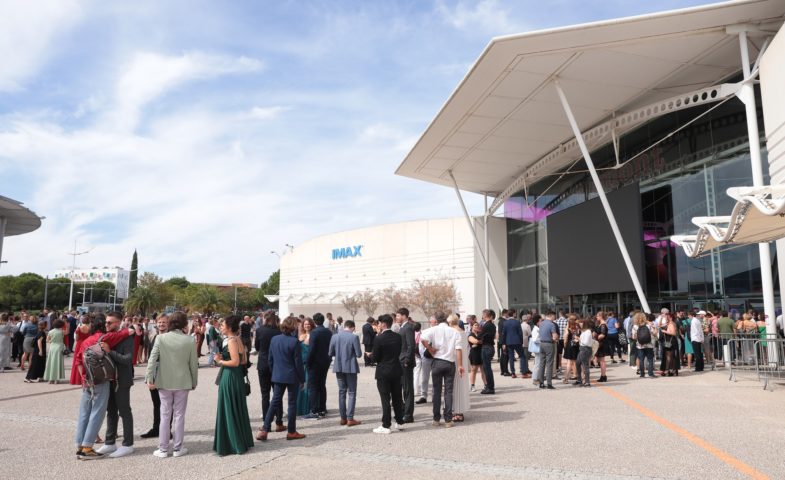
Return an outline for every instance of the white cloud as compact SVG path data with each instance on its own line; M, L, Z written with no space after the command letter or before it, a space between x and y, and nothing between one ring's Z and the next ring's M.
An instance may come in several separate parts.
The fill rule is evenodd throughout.
M36 73L53 51L54 40L61 34L76 24L82 15L82 2L74 0L44 0L31 2L27 0L5 0L0 3L0 92L18 90L24 87L25 80Z
M144 52L135 54L123 71L117 84L116 95L116 107L112 124L120 128L132 129L136 127L141 110L150 102L172 89L189 81L213 78L224 75L254 72L261 70L263 64L258 60L243 57L233 58L225 56L203 54L199 52L188 53L180 56L168 56L150 52Z
M498 0L486 0L474 1L460 0L451 7L444 0L440 0L437 4L437 11L446 23L457 29L464 30L480 30L495 36L516 33L521 29L521 25L514 21L508 7L503 6Z
M246 117L250 119L259 120L269 120L274 119L278 117L283 113L290 110L292 108L284 106L279 106L263 107L255 106L247 113Z

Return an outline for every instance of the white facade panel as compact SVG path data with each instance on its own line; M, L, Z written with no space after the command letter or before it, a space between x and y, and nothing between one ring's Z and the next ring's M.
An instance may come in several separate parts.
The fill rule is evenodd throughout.
M485 307L476 302L477 283L481 285L484 278L482 266L477 270L479 258L475 253L471 233L464 217L446 219L426 220L383 225L325 235L306 242L285 253L281 259L280 311L283 316L290 313L310 315L318 311L348 316L341 304L342 298L367 289L379 290L392 286L403 289L409 288L416 279L430 279L446 277L453 281L461 296L461 314L475 313ZM498 282L503 283L506 297L506 234L503 220L491 219L502 227L491 231L496 245L503 241L504 259L497 259ZM367 314L361 311L356 317L361 318ZM418 318L423 316L422 312L414 312ZM381 314L381 308L375 314Z
M80 269L60 269L55 271L54 278L71 278L73 273L73 279L74 283L95 283L105 281L111 282L115 285L117 292L117 298L127 298L128 294L130 278L130 271L119 267L113 268L102 268Z

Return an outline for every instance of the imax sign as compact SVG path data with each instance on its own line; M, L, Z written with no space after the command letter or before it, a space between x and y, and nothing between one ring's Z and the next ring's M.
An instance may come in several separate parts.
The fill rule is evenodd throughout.
M362 245L358 245L356 246L332 249L332 259L334 260L347 258L358 257L362 256Z

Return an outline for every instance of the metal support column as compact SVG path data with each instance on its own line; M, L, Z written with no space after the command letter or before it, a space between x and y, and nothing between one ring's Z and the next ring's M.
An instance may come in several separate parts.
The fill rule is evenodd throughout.
M2 259L3 241L4 239L7 222L7 221L6 217L0 217L0 267L2 264Z
M491 275L488 262L482 253L482 249L471 218L465 205L456 180L451 170L448 172L453 183L455 191L464 214L465 218L470 229L476 250L482 254L480 256L485 270L486 282L490 283L490 286L497 302L500 310L504 307L500 296Z
M764 186L761 154L760 149L760 136L757 119L756 103L751 75L747 36L746 31L740 31L739 36L741 58L744 80L741 88L737 95L745 106L750 152L753 186L758 187ZM759 243L759 252L764 310L766 317L766 328L767 334L776 334L774 295L772 271L772 264L769 243ZM775 356L776 361L776 349L772 348L772 352Z
M487 192L484 196L484 215L483 219L484 227L484 246L483 255L485 259L486 264L489 264L489 242L488 219L488 197ZM490 296L489 285L487 277L484 282L484 304L485 308L489 308L490 302Z
M614 215L611 209L591 157L565 95L558 81L554 80L554 85L562 104L565 113L567 117L588 168L617 243L634 286L644 312L651 313L651 311L641 284L635 271L627 249L619 229Z

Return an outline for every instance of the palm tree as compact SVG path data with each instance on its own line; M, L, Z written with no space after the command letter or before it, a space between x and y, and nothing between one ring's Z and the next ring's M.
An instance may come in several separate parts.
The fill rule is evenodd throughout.
M124 305L127 312L140 313L145 316L148 312L160 307L160 297L154 289L144 286L137 286L137 287L126 300Z
M207 315L210 315L220 309L224 302L221 294L216 287L206 285L199 285L194 292L190 301L192 307Z

